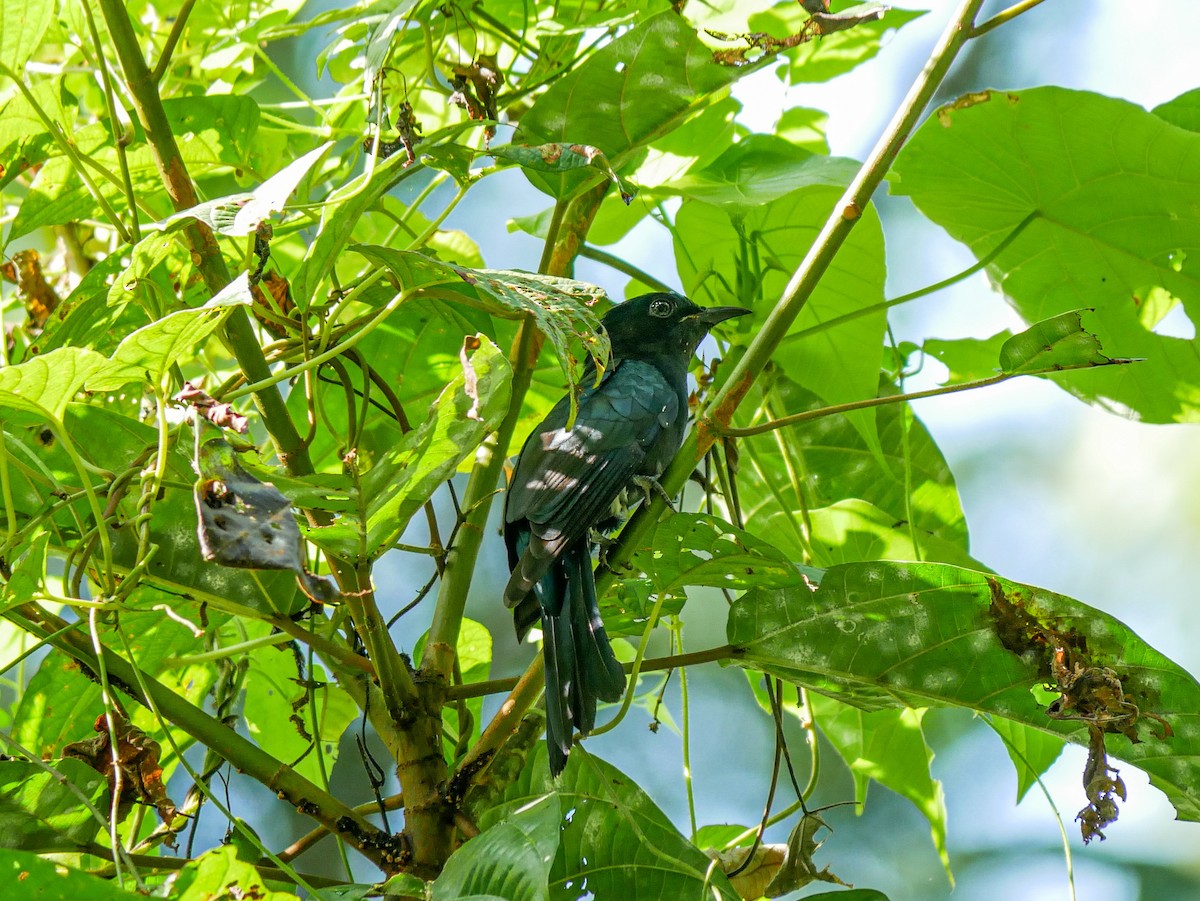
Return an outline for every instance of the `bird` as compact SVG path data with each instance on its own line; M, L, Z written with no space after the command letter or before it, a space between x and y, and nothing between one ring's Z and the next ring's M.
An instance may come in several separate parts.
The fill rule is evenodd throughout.
M516 462L505 497L504 532L511 575L502 594L505 605L513 611L518 641L523 641L536 623L541 623L545 669L546 740L551 774L557 776L565 767L575 730L585 737L594 726L598 701L618 702L625 690L625 674L612 649L599 612L592 561L593 543L619 526L632 498L647 497L682 444L688 421L687 373L698 345L714 325L752 311L737 307L702 307L677 292L658 292L638 296L610 308L600 322L610 341L611 357L597 384L594 360L586 361L575 421L570 423L570 395L563 397L526 439Z

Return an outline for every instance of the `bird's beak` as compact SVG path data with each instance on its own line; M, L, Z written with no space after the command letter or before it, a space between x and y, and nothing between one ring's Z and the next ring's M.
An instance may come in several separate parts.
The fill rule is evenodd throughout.
M728 306L704 308L694 317L709 328L729 319L749 314L751 310L737 307Z

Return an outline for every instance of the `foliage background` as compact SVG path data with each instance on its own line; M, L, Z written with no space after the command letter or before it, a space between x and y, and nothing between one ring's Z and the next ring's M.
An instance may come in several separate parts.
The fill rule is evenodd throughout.
M951 462L971 526L974 556L1006 575L1080 598L1129 622L1145 640L1194 673L1200 669L1195 641L1200 619L1187 579L1198 530L1200 443L1193 426L1135 426L1082 405L1038 380L1020 380L979 394L925 401L917 409ZM1151 106L1194 86L1185 64L1200 20L1186 0L1140 4L1132 25L1128 4L1053 0L969 49L942 92L945 99L984 87L1012 88L1043 83L1086 88ZM1013 811L1011 767L998 741L957 712L931 711L927 720L950 810L950 849L961 898L1061 898L1065 892L1057 831L1036 790ZM1200 890L1200 864L1192 824L1172 823L1170 806L1130 768L1124 769L1133 797L1105 844L1094 844L1074 857L1081 898L1185 897ZM950 891L928 838L928 826L909 804L875 787L865 817L834 814L837 871L849 881L885 889L893 899L940 897ZM693 760L702 822L753 822L766 790L760 778L770 738L770 721L728 698L746 698L743 674L709 666L693 675L694 726L726 736L743 735L748 754L763 749L754 765L734 766L726 742L712 744L721 756L705 757L698 742ZM832 151L860 159L908 83L948 14L949 3L929 2L933 14L905 28L874 62L830 85L798 90L797 102L830 110ZM508 217L539 212L546 203L516 170L493 177L472 192L472 204L494 198L484 214L476 204L447 221L472 232L490 265L535 269L541 242L503 229ZM972 258L910 213L906 199L879 197L889 239L889 297L968 266ZM679 824L686 820L679 793L679 741L669 730L643 731L634 716L615 733L595 738L588 746L636 778ZM893 315L898 337L986 335L1017 323L979 277ZM496 634L493 676L521 672L530 651L505 640L510 627L491 590L504 568L499 541L491 530L467 611ZM1047 781L1069 821L1076 805L1083 751L1070 747ZM671 247L640 230L615 249L666 280L674 277L660 268ZM759 75L736 92L761 104L764 128L778 109L770 75ZM715 601L710 625L689 618L689 641L698 646L723 641L724 607ZM276 61L303 83L318 41L304 39ZM817 801L841 801L852 794L849 780L829 767ZM405 586L424 580L395 561L379 567L378 583ZM622 295L625 281L584 262L576 274ZM237 803L251 805L260 789L244 780L233 787ZM275 846L299 826L298 818L266 842ZM348 744L338 770L355 764ZM921 377L936 384L936 364ZM403 604L408 592L397 591L391 602Z

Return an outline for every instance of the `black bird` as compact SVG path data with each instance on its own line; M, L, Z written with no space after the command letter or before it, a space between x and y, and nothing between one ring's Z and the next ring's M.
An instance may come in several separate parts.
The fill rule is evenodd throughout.
M734 307L703 308L677 293L651 293L613 307L601 320L611 342L612 358L599 385L593 386L595 367L588 360L575 423L569 430L570 397L562 398L525 442L508 488L505 507L505 533L511 576L503 593L506 606L513 609L519 641L540 618L544 639L548 755L553 775L564 768L575 728L584 736L593 728L598 700L618 701L625 688L625 674L614 656L599 613L591 557L594 538L619 526L626 489L637 488L646 493L679 449L688 423L687 371L699 343L715 324L751 311Z

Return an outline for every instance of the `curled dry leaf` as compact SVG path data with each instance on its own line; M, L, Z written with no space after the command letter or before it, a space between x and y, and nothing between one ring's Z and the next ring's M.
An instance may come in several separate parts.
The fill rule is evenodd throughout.
M1050 719L1078 721L1087 725L1089 736L1089 752L1083 775L1083 783L1089 803L1077 816L1084 841L1105 837L1101 829L1116 820L1119 812L1115 799L1126 800L1125 786L1116 769L1109 766L1104 739L1105 733L1120 733L1135 744L1141 741L1137 733L1138 722L1148 718L1155 733L1161 740L1173 736L1174 730L1163 717L1142 710L1124 688L1125 677L1115 668L1095 659L1088 649L1086 637L1074 629L1062 629L1041 621L1027 609L1018 591L1006 596L996 579L988 579L991 596L990 611L998 637L1006 649L1021 656L1031 655L1037 662L1048 687L1060 694L1045 710Z
M219 403L202 389L189 382L185 382L183 389L174 396L174 400L194 407L200 416L219 427L228 428L243 434L248 431L248 420L244 415L237 413L229 403Z
M163 822L170 826L176 815L176 807L167 795L162 781L161 750L160 744L120 716L114 718L112 731L117 738L117 754L113 755L108 714L100 714L92 727L97 734L94 738L68 744L62 748L62 756L80 760L107 778L112 792L119 790L118 813L122 821L127 815L136 801L154 806Z

